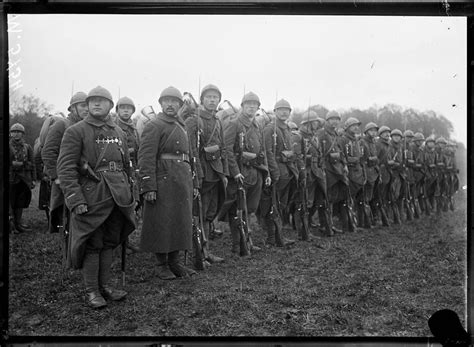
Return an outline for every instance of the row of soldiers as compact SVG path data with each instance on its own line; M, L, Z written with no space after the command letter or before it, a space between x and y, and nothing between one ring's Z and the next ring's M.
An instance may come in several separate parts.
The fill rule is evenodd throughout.
M157 260L157 276L164 280L195 275L196 271L182 263L182 252L192 249L194 217L201 216L203 239L202 250L207 265L225 260L209 252L209 236L220 233L213 227L216 219L227 221L230 227L233 254L242 255L262 249L252 243L248 233L242 233L242 208L245 212L243 221L248 227L248 216L255 213L266 236L265 247L282 247L296 242L285 237L276 217L286 222L294 221L302 240L311 240L310 226L317 211L320 226L326 235L371 227L380 219L383 225L401 222L401 214L406 210L407 219L439 209L454 208L452 197L457 188L457 171L454 160L455 146L442 138L425 138L419 133L415 134L369 123L360 135L360 121L350 117L344 124L344 134L339 133L341 117L336 111L329 112L324 119L311 109L304 113L299 130L291 129L289 120L292 108L283 98L274 105L274 117L256 115L261 108L259 97L253 92L246 93L241 102L241 109L234 112L217 111L223 95L216 85L208 85L203 88L197 103L189 93L183 94L173 86L163 90L158 99L163 112L149 114L140 135L131 119L136 107L129 97L121 97L115 106L109 91L101 87L94 88L87 94L80 92L75 94L70 101L68 117L54 123L48 133L42 152L45 171L52 183L51 206L51 229L69 222L68 263L73 268L82 269L86 291L86 301L89 306L99 308L108 305L105 299L122 300L128 293L110 286L110 268L113 258L113 249L124 242L137 227L137 207L141 207L140 251L155 253ZM333 215L338 215L342 225L341 230L334 225ZM110 116L114 105L117 117ZM244 207L239 197L241 192L244 197Z

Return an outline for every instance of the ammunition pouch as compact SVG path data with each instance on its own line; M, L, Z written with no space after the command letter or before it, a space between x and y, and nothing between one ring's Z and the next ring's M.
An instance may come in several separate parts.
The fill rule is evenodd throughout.
M431 164L430 163L429 168L434 168L437 166L435 164Z
M22 168L23 168L24 164L24 162L20 161L12 161L12 167L14 170L18 170Z
M248 152L243 151L241 156L242 158L242 164L246 166L251 166L256 167L264 163L264 157L261 153L257 155L256 153Z
M205 159L208 161L213 161L217 160L221 158L221 151L219 145L215 145L211 146L208 146L203 148L203 150L205 155Z
M340 160L340 153L338 152L331 152L333 153L329 153L329 161L333 164L335 164L339 162Z
M282 163L293 162L296 160L296 156L294 152L291 150L284 150L280 152L280 160Z
M377 156L370 156L372 157L368 157L367 161L367 165L368 167L372 167L377 165L379 161Z
M347 163L348 167L352 167L357 165L359 163L360 159L359 157L353 157L349 156L348 158L347 156Z

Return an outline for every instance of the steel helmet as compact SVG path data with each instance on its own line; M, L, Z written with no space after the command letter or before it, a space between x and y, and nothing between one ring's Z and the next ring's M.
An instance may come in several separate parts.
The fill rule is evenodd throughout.
M274 107L274 110L277 110L279 108L286 108L290 109L290 113L292 109L289 103L289 102L283 99L282 99L278 101L277 101Z
M435 139L434 135L429 135L431 136L427 137L425 142L427 143L430 142L435 142Z
M318 121L320 118L315 111L311 110L306 110L302 115L301 119L302 119L300 124L303 124L314 121Z
M445 138L444 137L440 137L436 139L435 143L438 144L438 143L447 144L447 142Z
M350 126L355 125L360 125L361 123L357 118L351 117L347 119L344 124L344 125L347 130Z
M222 98L222 94L218 88L218 87L212 84L208 84L203 88L201 92L200 98L201 104L203 101L203 97L206 92L210 90L213 90L217 92L219 96L219 102L220 102Z
M412 140L417 141L423 141L425 139L423 134L420 132L418 132L414 134L414 139Z
M371 129L375 129L374 128L377 130L379 129L375 122L370 122L368 123L367 123L364 129L364 132L366 132Z
M117 102L116 109L117 112L120 105L129 105L133 107L133 111L134 113L136 109L133 101L129 97L123 96L125 97L121 97Z
M87 94L83 92L77 92L71 97L70 102L68 109L69 112L72 112L72 106L79 103L86 102L87 96Z
M176 88L172 86L170 86L166 88L161 92L158 102L159 101L160 105L161 103L162 98L167 97L172 97L176 98L181 102L179 103L183 104L183 97L180 91Z
M393 138L394 135L400 135L398 136L403 137L403 135L401 131L402 130L397 129L393 129L390 134Z
M23 125L19 123L16 123L12 125L10 129L10 132L17 131L24 133L25 133L25 129Z
M385 126L381 126L378 130L378 135L379 137L382 133L387 131L389 132L392 130L389 127L384 125Z
M406 130L403 134L404 137L409 137L413 138L414 136L414 134L412 130Z
M252 92L249 92L243 96L241 104L242 106L245 102L254 101L258 102L259 106L259 108L261 104L259 98L256 94Z
M106 89L100 86L97 86L91 90L87 96L86 101L87 103L91 97L100 97L104 98L108 100L112 103L112 106L113 108L114 104L112 96L110 92Z
M340 114L336 111L329 111L326 116L326 120L328 120L332 118L339 118L337 119L341 120L341 118Z
M292 121L288 121L287 123L289 128L291 129L289 130L297 130L298 128L298 127L296 123Z

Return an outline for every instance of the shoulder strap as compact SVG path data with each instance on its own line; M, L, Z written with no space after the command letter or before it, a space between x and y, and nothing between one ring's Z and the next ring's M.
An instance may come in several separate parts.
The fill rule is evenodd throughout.
M217 129L219 121L220 120L216 119L216 122L214 127L206 143L205 147L207 147L211 141L214 134Z

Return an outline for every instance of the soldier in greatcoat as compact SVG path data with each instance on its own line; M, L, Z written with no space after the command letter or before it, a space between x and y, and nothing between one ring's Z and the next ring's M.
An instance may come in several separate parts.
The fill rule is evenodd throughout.
M425 212L424 201L424 191L425 173L426 169L424 163L424 153L422 147L424 140L424 135L418 131L414 135L410 150L412 154L412 159L414 162L412 167L413 171L413 179L414 181L412 193L412 197L414 202L415 212L415 217L420 218L423 210Z
M131 174L133 189L133 193L134 199L137 205L136 212L139 208L139 192L137 180L138 162L138 154L139 144L138 133L135 124L132 120L132 117L135 112L135 106L133 100L127 96L123 96L117 101L116 110L117 116L115 119L115 123L121 128L125 135L128 150L130 158ZM139 251L138 247L132 244L128 241L125 246L135 253ZM138 220L138 212L136 216Z
M200 183L200 191L202 202L203 228L208 241L210 238L210 232L213 228L212 222L218 214L220 209L223 205L225 198L225 191L228 181L227 177L229 174L226 154L223 125L216 115L217 107L222 97L221 93L217 86L209 84L202 89L200 100L201 105L197 108L196 112L185 120L186 129L189 136L193 155L197 160L196 165L196 169ZM206 261L210 263L218 263L225 260L207 251L207 256ZM209 248L209 240L203 247Z
M446 168L448 159L445 150L447 142L444 137L438 137L435 141L436 163L437 172L438 178L438 185L435 194L437 201L437 212L448 211L448 200L447 196L448 190L448 176Z
M236 117L228 121L224 128L224 132L230 177L227 189L227 198L229 205L228 209L222 213L221 217L227 215L230 226L232 241L232 252L235 254L241 254L241 250L240 234L238 229L237 210L237 192L239 184L242 184L246 193L248 214L255 213L258 207L261 197L263 184L269 186L271 182L267 167L262 132L255 118L256 113L260 105L260 101L257 95L253 92L249 92L243 96L241 104L242 108L239 112Z
M413 172L413 166L414 164L413 155L410 148L414 135L413 131L409 129L403 133L403 135L401 144L402 148L403 168L404 174L398 202L399 208L401 215L406 214L406 220L409 221L413 220L414 216L414 202L412 198L413 194L414 177Z
M88 107L86 102L87 94L83 92L77 92L71 97L68 109L69 113L67 118L57 118L49 129L41 152L41 156L44 164L44 171L51 181L50 214L49 232L53 233L58 231L58 227L67 222L63 220L63 216L67 215L69 212L64 213L64 197L60 185L60 181L58 177L57 169L58 155L59 157L61 143L65 130L69 127L85 118L88 114Z
M334 236L332 221L330 216L326 177L325 162L322 150L322 145L317 136L318 129L321 129L325 122L323 118L319 117L316 112L311 109L303 113L300 126L301 140L301 144L303 156L303 166L306 176L307 198L307 207L309 211L310 223L316 211L318 211L319 222L324 231L327 236Z
M197 192L198 184L197 179L193 180L190 145L184 122L179 115L179 111L183 108L183 98L180 90L170 86L161 92L159 100L162 110L157 116L146 124L142 134L138 156L138 162L140 182L140 192L143 196L144 201L143 210L143 222L140 245L142 251L155 253L158 263L157 274L160 279L167 280L194 275L195 271L184 266L179 252L192 249L192 208L194 188Z
M33 152L33 148L24 141L25 129L21 123L14 123L10 129L9 152L9 190L10 216L13 220L11 232L15 233L20 232L26 232L31 231L30 227L22 222L23 209L28 207L31 201L32 194L31 191L35 186L36 172Z
M379 160L377 155L377 151L375 139L379 128L376 123L370 122L364 126L364 135L361 139L361 144L363 155L361 161L366 174L366 182L363 189L363 195L364 203L369 204L372 220L364 220L364 225L367 229L372 225L376 225L373 216L377 210L375 206L377 203L374 198L374 193L378 181L379 181L380 174Z
M376 209L380 212L382 224L384 226L389 226L389 221L388 216L389 208L388 204L389 200L389 193L390 173L389 168L387 163L388 159L388 151L390 144L390 137L391 129L386 126L381 126L378 131L379 138L376 142L377 154L380 170L380 177L375 191Z
M435 196L437 188L438 182L438 174L436 166L436 160L437 154L435 150L435 139L433 135L427 137L425 142L424 155L425 177L425 185L424 189L425 193L425 211L426 215L430 215L432 211L436 213L436 200Z
M111 119L110 112L113 106L113 100L109 91L99 86L90 91L86 99L89 112L85 119L67 128L62 139L57 170L59 181L64 194L65 204L71 212L69 246L69 254L72 267L76 269L82 269L86 292L86 303L93 308L100 308L107 305L105 299L117 301L125 298L127 292L111 287L109 283L111 275L110 270L113 259L113 249L123 242L135 228L134 203L129 182L130 173L129 156L123 132Z
M264 144L271 180L276 189L276 194L278 201L278 207L281 215L288 215L288 207L290 203L291 193L299 182L299 173L297 165L297 157L293 149L291 132L287 122L291 112L291 107L288 101L282 99L277 101L274 107L275 117L272 122L266 125L263 132ZM260 205L260 213L262 217L262 226L267 235L267 244L280 247L294 243L296 241L282 237L275 237L276 229L270 214L272 197L271 189L264 189L262 193L262 197ZM278 243L281 239L282 245Z
M456 163L456 150L457 144L453 141L449 141L446 148L445 152L446 156L446 173L448 180L448 189L447 196L450 210L454 211L455 207L454 202L454 195L459 188L459 180L458 176L459 170Z
M344 135L340 137L339 142L348 167L349 188L350 198L345 204L351 204L354 211L358 216L358 226L370 228L370 215L365 216L364 209L364 186L366 182L366 174L362 162L363 153L361 144L357 137L360 132L359 127L361 123L357 118L351 117L344 122L345 131ZM350 215L347 213L342 213L343 231L350 231L352 232L357 230L357 226L350 222Z
M399 200L402 182L406 178L403 163L403 153L401 141L403 134L399 129L393 129L390 134L391 139L387 154L387 165L390 175L390 180L388 192L388 196L389 200L388 203L393 213L393 220L394 224L400 224L401 220Z

